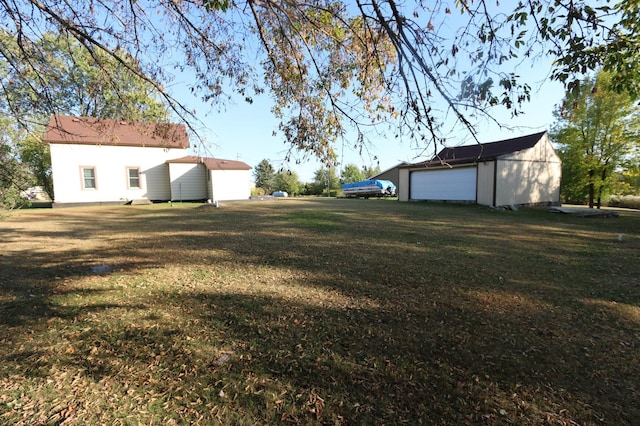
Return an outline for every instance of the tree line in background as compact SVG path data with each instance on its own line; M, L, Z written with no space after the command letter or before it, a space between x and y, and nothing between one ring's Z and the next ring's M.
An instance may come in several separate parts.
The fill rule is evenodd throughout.
M341 184L362 181L381 172L379 166L358 168L355 164L348 164L344 166L339 175L335 168L322 167L315 171L312 182L301 182L297 174L289 170L276 170L268 160L264 159L254 168L253 175L256 188L253 195L268 195L278 191L287 192L290 196L307 195L335 195L339 193Z

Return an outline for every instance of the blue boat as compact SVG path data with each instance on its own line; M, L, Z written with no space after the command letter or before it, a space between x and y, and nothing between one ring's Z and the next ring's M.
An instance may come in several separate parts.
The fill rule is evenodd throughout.
M396 195L396 187L394 183L388 180L365 180L359 182L344 184L342 186L342 192L347 197L361 197L365 198L374 197L392 197Z

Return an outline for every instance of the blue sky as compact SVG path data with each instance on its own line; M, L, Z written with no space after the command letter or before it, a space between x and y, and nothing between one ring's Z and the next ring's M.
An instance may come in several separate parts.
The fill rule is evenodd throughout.
M201 155L243 161L253 167L266 158L276 169L283 168L296 172L302 182L311 181L316 170L322 166L320 162L301 153L297 155L301 162L284 162L289 148L281 135L273 136L273 132L277 129L278 123L271 113L271 102L267 93L254 99L254 104L249 104L239 98L218 112L211 107L198 101L189 94L184 94L181 99L197 110L197 117L208 127L201 132L205 140L206 148L198 147ZM532 88L531 101L523 106L524 114L515 118L511 117L509 112L501 108L496 109L494 115L498 121L508 127L501 127L487 119L477 126L477 136L481 142L490 142L528 134L549 129L553 123L552 111L564 96L564 89L560 83L549 81L542 81L540 75L547 75L547 69L538 65L527 72L519 71L524 81L528 81ZM354 136L343 143L339 141L336 150L342 165L352 163L359 167L379 165L382 171L403 161L414 162L429 158L433 153L432 148L427 149L415 147L408 137L398 139L392 138L388 139L380 138L372 140L367 152L361 154L353 149ZM459 130L452 133L447 142L452 146L475 143L468 132ZM200 144L196 140L192 144Z
M296 172L302 182L311 181L316 170L322 166L320 162L303 153L293 153L291 163L284 162L289 148L281 134L273 136L279 125L271 113L271 100L268 93L253 97L253 104L248 104L239 96L222 107L206 105L193 96L187 86L188 76L183 81L177 78L172 90L175 97L197 112L197 117L207 126L199 133L205 138L205 147L199 146L193 152L202 155L242 161L254 167L263 159L268 159L276 169L282 168ZM550 129L553 123L552 111L565 95L561 84L547 80L550 70L551 61L538 58L535 62L522 61L515 70L505 69L500 71L515 71L523 81L531 85L531 101L522 107L524 114L514 118L504 108L496 107L492 114L504 128L488 119L477 124L477 137L482 142L491 142ZM335 148L341 168L350 163L360 166L378 166L383 170L390 168L402 161L415 162L430 158L433 154L433 147L418 147L407 137L397 139L380 137L372 139L362 154L354 149L355 135L351 135L343 142L339 140ZM475 142L467 130L454 129L447 136L447 146L467 145ZM449 15L445 23L455 26ZM443 32L451 29L443 27ZM192 144L202 144L194 140ZM297 165L295 159L301 160Z

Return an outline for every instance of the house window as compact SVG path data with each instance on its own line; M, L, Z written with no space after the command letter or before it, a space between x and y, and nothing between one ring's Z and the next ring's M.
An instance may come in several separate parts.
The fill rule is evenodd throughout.
M82 185L83 189L96 189L96 176L94 167L82 167Z
M140 169L138 168L127 168L128 186L129 189L140 189Z

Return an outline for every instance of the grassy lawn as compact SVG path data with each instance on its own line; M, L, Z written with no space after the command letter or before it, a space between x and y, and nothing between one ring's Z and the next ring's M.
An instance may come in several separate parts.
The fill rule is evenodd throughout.
M548 213L543 209L497 212L482 207L404 203L380 200L292 199L273 202L224 203L220 209L196 205L127 206L17 211L0 223L0 424L304 424L638 424L640 410L640 212L622 211L618 219L588 219Z

